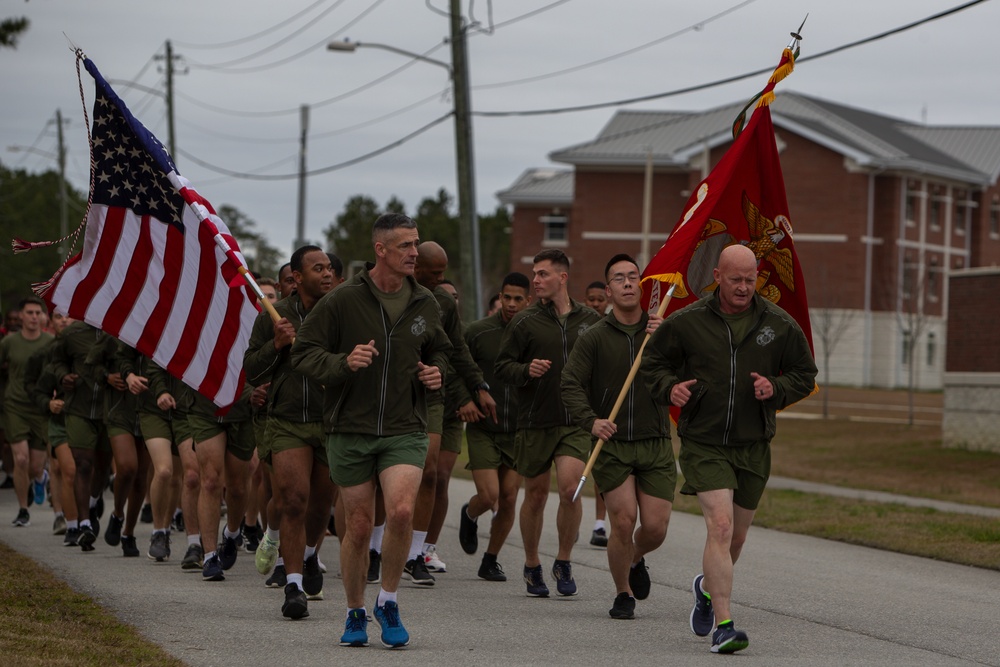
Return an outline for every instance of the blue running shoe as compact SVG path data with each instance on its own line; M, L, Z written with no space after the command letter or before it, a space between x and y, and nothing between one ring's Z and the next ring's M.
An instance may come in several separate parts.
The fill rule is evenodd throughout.
M363 647L368 645L367 623L368 623L366 611L363 609L351 609L348 613L346 624L345 631L340 640L340 645L351 647Z
M562 596L573 596L577 594L577 587L574 579L572 575L572 564L568 561L564 561L556 560L553 565L552 572L552 577L556 580L557 588L557 592Z
M702 637L707 636L711 633L714 626L714 612L710 596L704 593L702 587L704 578L704 574L699 574L694 579L692 585L692 591L695 602L690 617L690 627L695 634Z
M222 581L225 579L223 566L218 555L215 555L205 561L203 568L203 580L208 581Z
M527 589L528 596L537 597L549 597L549 590L544 581L541 564L531 568L524 566L523 576Z
M218 547L218 556L223 570L228 570L233 567L236 561L238 552L238 546L236 538L223 537L222 543Z
M381 643L387 648L399 648L407 646L409 642L409 635L403 626L399 614L399 609L397 603L392 601L387 601L382 607L376 604L374 614L377 621L381 627Z
M40 506L44 504L46 495L46 486L49 479L49 475L48 471L43 469L43 475L41 481L36 480L32 482L33 492L33 499L35 504Z
M748 636L745 632L735 629L733 623L729 622L724 624L715 630L712 640L711 652L715 653L730 654L738 651L747 648L749 644Z

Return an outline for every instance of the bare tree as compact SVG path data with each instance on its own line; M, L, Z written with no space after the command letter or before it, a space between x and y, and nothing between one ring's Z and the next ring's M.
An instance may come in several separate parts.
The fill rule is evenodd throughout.
M819 339L822 344L822 358L824 376L826 383L830 384L830 360L840 340L851 325L857 314L857 310L823 308L813 311L813 332ZM829 411L828 407L829 391L823 391L823 419L829 418Z

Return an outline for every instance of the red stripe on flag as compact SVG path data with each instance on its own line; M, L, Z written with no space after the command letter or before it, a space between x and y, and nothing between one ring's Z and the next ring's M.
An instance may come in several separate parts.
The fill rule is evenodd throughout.
M215 397L218 393L227 370L229 355L240 330L240 312L242 308L244 299L242 289L229 289L228 300L226 314L213 351L205 377L199 388L199 392L206 396Z
M120 335L121 328L135 305L147 279L151 259L153 255L153 243L151 237L149 216L143 216L140 225L140 231L122 288L111 304L103 321L102 330L116 338Z
M180 229L173 225L167 225L166 240L163 256L164 275L160 283L157 302L136 345L136 349L150 357L158 346L161 337L167 326L168 320L176 299L184 261L185 235Z
M200 246L199 267L195 293L193 294L192 306L176 351L167 366L167 372L179 378L183 376L196 352L198 342L202 333L212 303L218 269L214 251L215 247L211 232L205 225L198 224L198 241Z
M86 276L81 280L76 289L67 314L76 319L84 319L88 308L107 278L117 250L124 226L124 219L129 211L120 207L108 207L97 250L94 254L94 260Z

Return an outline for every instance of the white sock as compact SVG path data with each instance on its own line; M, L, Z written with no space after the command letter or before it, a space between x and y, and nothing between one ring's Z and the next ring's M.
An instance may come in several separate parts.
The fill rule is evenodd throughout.
M189 546L192 545L200 544L200 534L196 534L192 535L187 535L187 542Z
M276 565L274 566L278 567L279 566L284 567L284 564L283 557L279 556L277 560L276 561Z
M376 601L376 606L384 606L387 601L397 602L397 592L389 593L382 587Z
M67 520L67 529L75 529L79 527L79 521L77 520Z
M297 574L291 573L287 575L286 582L295 584L299 590L303 590L302 586L302 582L303 576L301 573Z
M311 557L316 554L316 546L306 546L304 550L304 560L308 560Z
M348 608L347 612L347 616L349 619L350 613L351 611L355 610L353 609ZM362 607L363 608L358 608L366 615L367 615L366 608Z
M205 553L203 556L204 562L211 560L211 558L215 557L217 552L213 550L213 551Z
M604 520L596 520L594 525L594 529L593 530L605 529L606 525Z
M273 529L270 527L268 527L267 532L267 536L269 540L276 543L280 542L280 529Z
M99 498L99 496L91 496L89 502L89 508L93 508L97 505Z
M374 526L370 539L370 550L374 550L379 553L381 553L382 547L382 542L384 534L385 525L384 523L379 525Z
M410 550L408 555L407 560L412 560L422 553L422 548L427 535L427 531L413 531Z
M228 526L226 526L223 534L225 538L234 539L240 536L239 530L231 532L228 528Z

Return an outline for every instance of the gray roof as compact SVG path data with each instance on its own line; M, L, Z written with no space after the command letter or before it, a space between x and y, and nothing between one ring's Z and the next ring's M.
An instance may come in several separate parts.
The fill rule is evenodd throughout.
M572 170L548 168L527 169L508 189L497 192L498 199L504 204L535 204L557 206L569 206L573 203L574 189L574 175Z
M1000 127L946 127L921 125L797 93L780 91L771 107L774 124L851 158L864 168L919 172L978 185L994 184L1000 172ZM654 165L688 170L691 157L705 149L731 141L731 124L745 102L741 102L700 112L681 112L619 111L593 140L551 152L549 156L553 161L579 166L642 166L652 150Z

